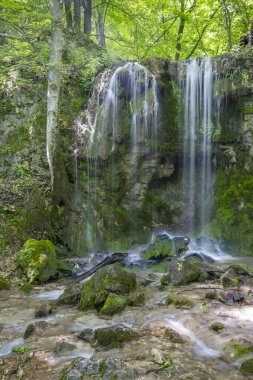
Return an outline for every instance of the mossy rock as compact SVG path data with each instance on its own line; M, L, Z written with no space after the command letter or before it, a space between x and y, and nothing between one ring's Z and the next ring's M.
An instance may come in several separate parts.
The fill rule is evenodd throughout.
M221 283L223 287L223 288L238 287L239 281L239 280L234 269L230 269L222 275L221 279Z
M72 275L75 269L74 264L68 261L64 260L59 260L57 263L57 268L60 275L65 275L63 274Z
M10 288L10 284L7 280L0 276L0 290L9 290Z
M105 302L99 313L109 315L111 316L117 313L118 313L122 312L125 308L127 306L128 302L127 298L123 296L114 294L109 294Z
M65 289L63 294L60 296L56 302L57 304L62 305L75 305L79 304L81 296L82 288L82 284L78 284L72 284Z
M177 332L170 328L166 328L164 334L167 339L174 343L182 343L184 342L181 336Z
M246 275L250 274L250 271L248 267L247 269L247 266L243 264L231 264L229 268L229 269L233 269L234 270L236 274L242 275Z
M129 294L127 298L129 307L130 306L140 306L145 304L146 296L146 295L145 291L141 291L141 290Z
M224 330L225 327L223 323L219 322L215 322L213 323L212 323L210 327L211 327L212 330L219 334L221 334Z
M233 349L235 358L245 357L246 356L252 353L253 353L253 342L243 338L238 338L236 339L232 339L224 348L225 351L229 351Z
M183 296L179 296L171 295L166 298L166 305L173 305L177 308L184 308L188 309L193 307L194 305L193 301L189 298Z
M245 360L241 365L240 368L241 371L247 374L253 374L253 358Z
M205 272L201 266L201 262L197 260L193 259L183 261L181 260L173 260L169 265L169 278L171 282L175 285L186 285L193 282L201 280L201 281L205 280Z
M171 282L170 278L168 274L166 274L162 276L160 282L162 287L169 285Z
M117 348L121 348L125 342L129 342L133 339L138 337L138 334L129 328L118 325L115 326L114 326L103 328L99 328L94 331L94 333L93 340L96 346L104 347L104 348L108 349Z
M21 250L17 253L16 258L17 262L24 271L31 284L32 283L37 282L44 282L55 276L57 272L57 262L56 253L53 244L48 240L41 240L29 239L24 245Z
M128 294L136 289L137 283L136 278L136 274L125 271L119 264L115 264L102 268L95 273L93 277L84 284L81 295L80 306L80 310L86 310L90 308L94 308L101 309L105 303L109 293L113 293L119 295L124 295Z

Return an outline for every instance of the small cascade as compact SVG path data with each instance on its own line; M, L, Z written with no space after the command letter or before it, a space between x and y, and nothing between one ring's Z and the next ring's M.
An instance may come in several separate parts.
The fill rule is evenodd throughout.
M184 201L189 213L188 228L188 232L193 235L197 228L202 232L207 223L210 221L210 214L212 199L212 143L212 117L213 81L214 77L212 61L209 57L200 61L196 59L191 60L186 63L186 78L184 90L184 149L183 154L184 158L183 169L183 183Z
M143 149L150 150L150 143L152 143L154 148L156 144L157 130L158 106L159 108L157 84L155 77L143 66L136 62L127 62L126 64L117 68L110 77L107 89L102 83L99 87L104 89L104 99L101 99L101 93L97 92L94 96L96 99L96 112L94 118L90 117L90 122L89 155L100 155L99 147L105 142L101 140L107 132L111 138L111 152L115 151L117 142L119 144L120 135L120 125L122 122L122 113L126 107L129 111L131 116L129 128L129 132L131 151L134 153L140 144ZM105 81L104 77L100 80Z

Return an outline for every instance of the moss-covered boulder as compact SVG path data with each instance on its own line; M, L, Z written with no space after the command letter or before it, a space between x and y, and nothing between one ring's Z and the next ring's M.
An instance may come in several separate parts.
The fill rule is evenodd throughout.
M245 360L242 364L241 363L240 369L243 373L248 374L253 374L253 358Z
M213 322L210 327L211 329L212 330L218 334L221 334L224 330L225 327L223 323L219 322Z
M167 234L163 233L158 233L153 235L151 242L147 248L141 252L141 257L146 260L160 261L168 257L184 251L188 249L188 245L191 239L184 237L178 237L170 238Z
M173 305L177 308L184 308L188 309L193 307L194 305L193 301L189 298L183 296L169 295L166 299L166 305Z
M224 273L221 278L221 283L223 287L224 288L237 287L239 283L239 280L234 269L230 269Z
M183 261L179 259L175 259L177 260L172 260L170 264L169 265L168 273L170 282L175 285L186 285L195 281L204 281L207 277L206 273L203 268L200 261L195 259L190 259Z
M57 272L57 259L55 250L53 244L48 240L41 240L29 239L24 245L21 250L17 253L16 258L19 265L24 271L30 283L37 282L44 282L55 276Z
M99 310L103 307L110 293L113 293L119 295L124 295L128 294L136 289L137 283L135 274L126 271L118 264L115 264L102 268L95 273L93 277L84 284L81 295L80 304L80 310L86 310L90 308L95 308Z
M7 280L0 276L0 290L6 290L10 289L10 284Z
M235 358L245 357L246 356L252 353L253 353L253 342L247 339L243 338L235 338L237 339L232 339L224 348L225 351L233 351Z
M164 334L167 339L174 343L183 343L184 341L182 337L181 337L179 333L178 333L172 329L170 328L166 328Z
M93 341L96 346L103 347L104 349L121 348L125 342L129 342L133 339L138 337L138 333L137 333L131 329L124 326L116 325L117 326L113 326L104 328L99 328L94 331L93 340Z
M114 315L114 314L122 312L125 308L127 306L128 302L127 298L121 295L113 294L109 294L103 306L100 311L101 314L110 315Z

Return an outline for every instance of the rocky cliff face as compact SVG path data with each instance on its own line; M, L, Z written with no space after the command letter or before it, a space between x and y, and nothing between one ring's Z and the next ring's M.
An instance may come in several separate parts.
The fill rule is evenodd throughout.
M164 228L177 231L184 231L189 212L185 206L182 194L183 153L182 133L183 96L180 80L184 74L184 64L152 59L143 64L156 77L159 108L158 130L154 148L153 139L136 136L136 144L133 149L130 130L133 100L125 91L124 80L119 90L119 127L115 136L107 129L102 129L106 121L100 123L100 141L92 153L88 149L90 136L84 127L93 124L98 100L94 95L100 93L99 106L100 111L111 75L118 66L104 71L94 83L95 90L85 113L85 96L80 87L79 74L65 85L71 92L62 99L62 130L61 153L56 164L61 168L56 191L51 202L48 171L45 154L45 81L39 80L29 88L17 89L2 94L3 102L1 128L4 137L1 147L1 191L3 195L1 226L1 244L4 249L18 230L18 240L24 241L28 236L39 237L48 237L65 246L74 254L82 255L86 251L92 249L124 249L147 241L151 231ZM215 172L214 183L214 198L211 222L205 230L220 240L236 248L238 253L250 254L253 247L253 239L251 239L253 194L253 86L252 50L244 50L229 56L217 57L215 61L217 76L216 93L219 97L219 115L213 115L213 123L219 126L219 132L213 134L212 139L213 146L212 163ZM143 120L143 99L135 105ZM147 87L151 94L146 93L146 99L153 104L151 87ZM140 97L145 95L145 84L140 84Z

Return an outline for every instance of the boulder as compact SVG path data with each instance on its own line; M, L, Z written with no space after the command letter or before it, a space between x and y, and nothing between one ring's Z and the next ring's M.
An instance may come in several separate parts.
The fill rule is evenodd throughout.
M246 360L241 364L240 369L241 371L246 374L253 374L253 358L251 358Z
M83 285L79 283L75 283L70 285L64 290L64 293L58 298L57 303L57 304L68 305L75 305L79 304L81 297L81 296Z
M125 308L127 306L128 302L127 298L121 295L114 294L110 293L107 298L103 306L100 311L101 314L104 314L112 316L113 315L117 313L122 312Z
M225 327L223 323L219 322L213 322L210 327L213 331L219 334L221 334L224 330Z
M30 323L27 327L24 334L24 339L26 339L33 335L41 335L44 331L47 325L48 324L44 321L37 321L39 322Z
M235 303L240 303L244 301L245 299L245 295L242 293L238 291L231 291L227 292L223 291L225 292L220 292L219 299L219 301L228 305L232 305Z
M119 325L116 325L108 327L93 329L84 329L78 334L78 338L88 342L97 347L102 347L107 350L114 348L121 348L125 342L129 342L133 339L138 337L137 333L131 329L124 326Z
M239 281L238 277L234 269L228 269L221 277L221 283L223 287L223 288L238 287Z
M192 282L200 280L203 281L207 278L207 274L204 270L199 260L191 259L192 258L184 260L176 259L175 259L170 262L168 272L170 282L175 285L186 285Z
M147 248L141 252L141 255L144 260L148 260L159 261L163 260L166 258L187 250L190 239L185 237L178 237L170 238L168 234L164 233L157 233L152 236L151 242Z
M56 253L53 244L48 240L41 240L29 239L24 245L21 249L16 255L16 259L19 265L24 271L30 283L37 282L44 282L55 276L57 272L57 262Z
M60 340L62 341L57 342L54 348L54 352L57 354L60 354L66 352L73 351L76 347L73 345L69 343L64 340Z
M50 304L44 303L36 307L35 312L35 318L40 318L47 317L48 315L52 313L52 306Z
M118 264L115 264L102 268L95 273L94 276L83 285L80 302L80 310L86 310L92 308L101 309L105 303L110 293L113 293L119 295L124 295L128 294L136 289L137 283L136 279L136 275L125 270Z

